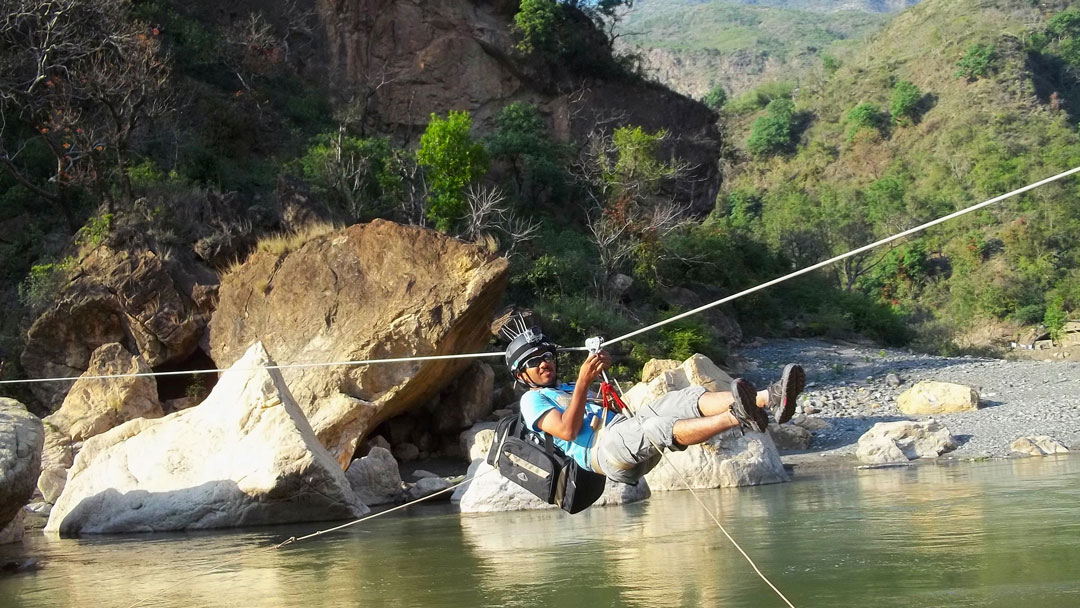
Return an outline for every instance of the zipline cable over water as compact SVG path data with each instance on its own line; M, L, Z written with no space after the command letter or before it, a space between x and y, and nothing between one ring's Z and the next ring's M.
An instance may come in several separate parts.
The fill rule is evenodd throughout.
M932 227L1050 183L1080 172L1080 166L1066 171L901 232L750 288L607 341L603 342L602 346L618 343L660 327L797 277L902 238L921 232ZM347 361L299 363L266 366L259 369L284 369L363 365L477 358L503 356L503 352L484 352L471 354L439 355ZM12 380L0 380L0 385L102 379L220 373L226 371L225 368L177 371L88 376L43 378ZM587 346L559 348L563 351L587 351Z

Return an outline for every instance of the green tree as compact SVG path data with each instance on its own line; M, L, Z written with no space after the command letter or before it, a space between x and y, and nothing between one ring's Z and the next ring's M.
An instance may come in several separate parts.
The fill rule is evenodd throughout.
M513 31L519 35L520 39L515 47L520 51L529 55L536 52L545 53L552 53L557 47L557 30L559 21L561 17L561 8L556 0L521 0L519 10L514 17Z
M1059 13L1050 19L1047 25L1047 31L1059 38L1063 38L1080 36L1080 10L1075 9L1071 9Z
M794 104L790 99L778 98L769 102L766 108L766 116L760 117L752 124L751 131L747 144L749 151L756 156L765 156L782 152L790 147L792 136L792 125L795 113Z
M299 170L315 191L345 211L356 221L377 215L400 197L403 180L401 174L393 170L396 152L386 138L360 138L346 135L340 131L317 135L298 162Z
M420 140L420 146L416 153L417 163L425 169L425 175L430 186L430 194L426 217L440 230L449 232L466 211L464 188L484 175L489 165L489 155L483 144L473 139L470 134L472 116L466 111L451 111L444 120L433 113L427 127Z
M502 109L496 118L496 128L486 145L493 158L506 161L509 165L518 195L535 201L542 190L549 189L556 194L561 193L565 181L561 161L563 153L558 144L552 140L542 116L535 105L519 102L513 102Z
M915 85L908 81L900 81L895 84L892 91L890 107L891 120L895 124L910 124L917 121L920 109L920 103L923 97L922 91Z

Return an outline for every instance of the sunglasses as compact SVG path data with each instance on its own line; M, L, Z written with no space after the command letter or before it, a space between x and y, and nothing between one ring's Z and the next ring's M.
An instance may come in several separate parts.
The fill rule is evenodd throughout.
M551 352L545 352L543 353L529 358L524 361L523 366L526 368L534 368L539 366L544 362L555 362L555 355Z

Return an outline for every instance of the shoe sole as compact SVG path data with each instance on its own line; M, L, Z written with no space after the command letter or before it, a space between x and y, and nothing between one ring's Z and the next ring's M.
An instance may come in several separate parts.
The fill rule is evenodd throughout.
M783 424L791 419L794 413L798 395L804 390L806 382L805 371L799 364L789 364L785 366L782 374L781 383L782 394L781 413L777 420L778 424Z
M755 430L759 432L765 432L768 424L767 416L763 410L756 405L757 391L749 381L740 378L734 380L732 387L732 394L740 408L734 402L731 409L732 413L739 422L741 427L745 430Z

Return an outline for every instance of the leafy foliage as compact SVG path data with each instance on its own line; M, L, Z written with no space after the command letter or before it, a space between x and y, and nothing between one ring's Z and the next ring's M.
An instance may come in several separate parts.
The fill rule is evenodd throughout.
M714 110L719 110L724 106L728 99L728 96L726 91L722 85L714 85L706 94L702 101L705 105Z
M397 164L402 160L403 152L392 147L387 138L360 138L343 134L339 131L319 134L296 163L300 173L313 187L315 191L344 211L354 220L368 219L392 209L400 198L403 181L401 172L396 170Z
M918 120L923 93L917 86L905 79L896 83L892 90L890 106L891 117L894 124L910 124Z
M564 149L552 139L543 119L535 105L519 102L513 102L502 109L496 118L496 128L487 141L487 146L493 159L503 160L509 164L517 194L530 202L537 202L542 192L550 192L553 199L561 198L565 187Z
M515 14L513 30L521 37L516 48L526 54L537 53L553 53L557 48L557 25L562 13L557 0L521 0L519 12Z
M995 58L995 54L993 48L984 44L974 44L969 46L965 54L957 64L958 69L955 76L972 81L989 75L993 68L993 62Z
M420 139L420 146L416 154L418 164L426 169L425 174L429 181L431 190L426 216L439 230L450 231L465 212L466 206L464 188L482 176L487 170L490 158L483 144L473 139L470 133L472 121L468 111L451 111L445 119L432 114L429 124Z
M881 112L877 106L871 103L861 103L849 110L846 116L847 122L847 135L848 141L852 141L859 132L863 130L870 130L877 131L881 128L882 124Z
M766 108L766 115L757 119L753 124L747 144L749 152L757 156L765 156L784 152L790 147L792 136L792 123L794 119L795 111L794 104L787 98L778 98L769 102Z

